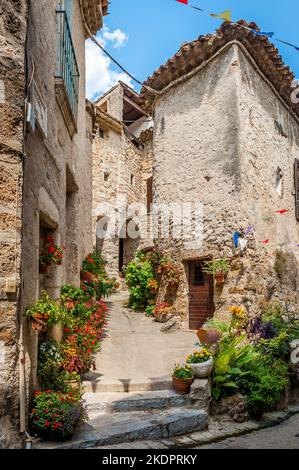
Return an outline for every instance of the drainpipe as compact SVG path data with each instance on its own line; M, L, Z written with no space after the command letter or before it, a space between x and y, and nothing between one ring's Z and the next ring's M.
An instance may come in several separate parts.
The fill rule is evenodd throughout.
M20 331L19 348L19 387L20 409L20 434L24 434L26 431L26 409L27 405L26 394L26 385L25 362L25 356L23 340L23 324L21 323Z

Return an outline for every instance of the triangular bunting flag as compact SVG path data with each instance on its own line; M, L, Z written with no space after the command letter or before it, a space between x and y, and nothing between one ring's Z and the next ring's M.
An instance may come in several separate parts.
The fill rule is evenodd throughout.
M188 5L189 0L175 0L178 2Z
M216 14L211 13L210 16L225 20L226 21L231 22L231 11L229 10L227 10L222 13L218 15Z

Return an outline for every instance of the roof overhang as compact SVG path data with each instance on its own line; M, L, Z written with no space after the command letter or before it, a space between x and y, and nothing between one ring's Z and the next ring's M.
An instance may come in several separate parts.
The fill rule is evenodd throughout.
M103 22L103 17L108 14L108 4L109 6L108 0L79 0L80 6L81 11L84 23L87 25L92 34L96 34L98 30L102 28ZM85 37L88 37L87 33Z
M147 87L149 87L163 94L172 86L187 78L202 66L203 67L227 45L234 41L245 48L263 74L275 89L280 97L292 112L299 117L299 104L295 104L291 102L292 83L295 77L289 67L284 64L277 48L269 41L268 37L255 34L248 29L253 29L260 32L258 26L254 23L248 23L242 20L237 23L224 22L218 30L212 35L201 36L196 40L183 44L178 52L164 65L154 72L152 76L145 81L140 95L143 105L147 112L152 114L156 95L151 92Z

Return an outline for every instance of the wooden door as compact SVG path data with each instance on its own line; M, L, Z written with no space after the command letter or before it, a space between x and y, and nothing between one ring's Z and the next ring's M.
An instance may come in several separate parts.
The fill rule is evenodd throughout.
M213 289L214 286L213 277L203 272L203 266L204 260L189 261L189 328L193 330L198 330L207 320L213 316L214 312Z

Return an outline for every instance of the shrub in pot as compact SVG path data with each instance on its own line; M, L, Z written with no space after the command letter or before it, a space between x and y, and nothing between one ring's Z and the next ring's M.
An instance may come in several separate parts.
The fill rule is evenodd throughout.
M78 427L87 419L87 415L84 403L80 395L71 392L67 393L55 392L50 389L44 392L36 391L32 403L32 408L29 417L29 421L30 431L34 434L46 440L57 441L63 441L71 438Z
M54 325L63 321L65 317L65 311L56 301L50 300L47 292L42 290L41 295L41 299L38 300L33 307L26 309L25 316L32 318L32 328L40 331L44 331L48 328ZM35 325L40 325L42 329L40 329Z
M189 355L186 360L187 367L189 367L193 373L194 377L199 378L204 378L209 377L213 369L213 358L211 352L205 348L200 348L199 350L194 352L194 353Z
M210 261L205 262L204 265L203 271L208 274L213 275L216 283L216 285L220 285L224 284L225 280L226 277L229 270L229 266L228 261L224 258L220 258L222 259L214 259Z
M188 394L189 392L194 379L193 373L189 367L187 366L181 366L177 364L174 369L172 376L172 384L175 391L179 394Z

